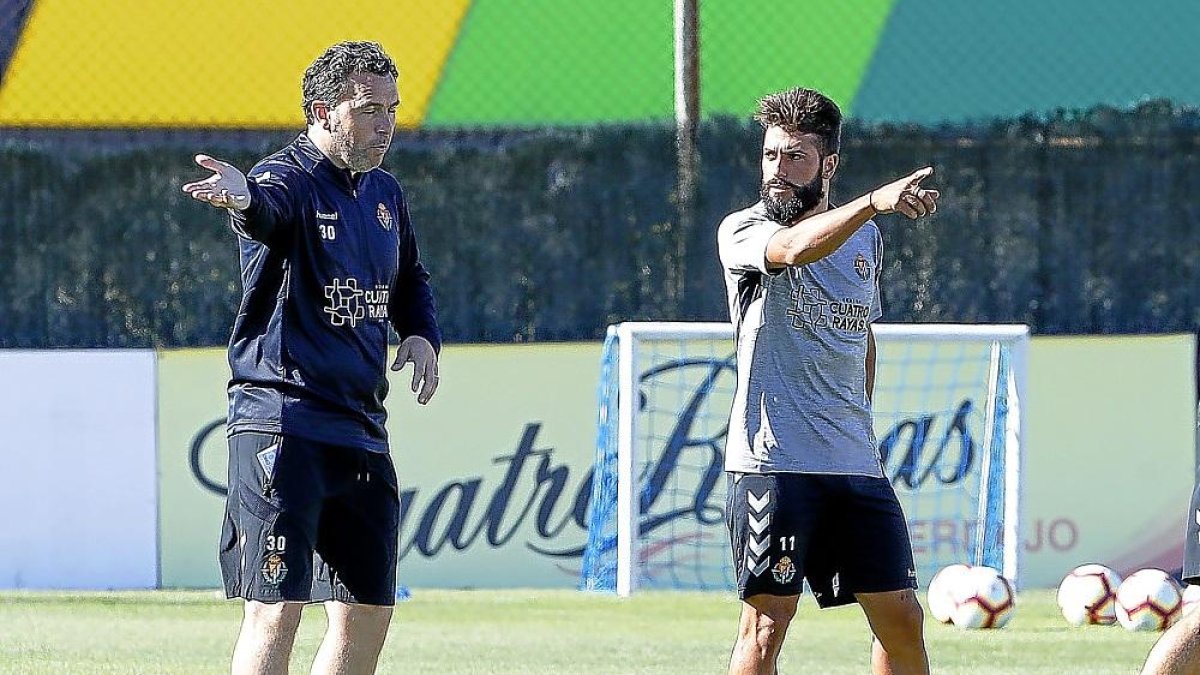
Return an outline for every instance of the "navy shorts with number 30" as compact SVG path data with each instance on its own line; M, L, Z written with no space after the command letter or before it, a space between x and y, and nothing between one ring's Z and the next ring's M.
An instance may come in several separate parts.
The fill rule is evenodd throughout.
M220 557L227 596L266 602L294 601L317 602L328 600L376 605L394 605L398 548L399 500L397 479L390 455L280 435L244 432L229 438L229 483Z
M856 603L854 594L916 589L917 583L906 520L891 484L884 478L850 475L784 473L768 474L730 473L726 514L740 599L745 599L758 594L799 595L806 577L821 608Z

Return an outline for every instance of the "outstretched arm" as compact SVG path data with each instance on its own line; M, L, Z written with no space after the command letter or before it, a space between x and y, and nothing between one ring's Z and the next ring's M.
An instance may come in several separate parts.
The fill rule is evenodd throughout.
M922 217L936 211L937 190L920 188L920 182L933 173L932 167L926 167L908 176L882 186L844 205L804 219L775 233L768 243L766 254L768 263L775 268L808 264L825 257L837 249L859 228L877 214L899 212L911 219Z
M280 232L293 216L292 200L287 186L277 171L255 170L252 180L231 164L200 153L194 159L198 165L212 172L207 178L183 185L181 189L195 200L220 208L228 209L231 216L233 229L241 236L268 243Z

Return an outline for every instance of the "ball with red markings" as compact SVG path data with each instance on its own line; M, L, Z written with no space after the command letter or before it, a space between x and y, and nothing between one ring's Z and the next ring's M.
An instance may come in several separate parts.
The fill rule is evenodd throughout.
M1087 564L1075 568L1061 581L1057 594L1057 603L1065 619L1073 626L1094 625L1110 625L1116 623L1116 592L1122 581L1119 575L1108 567L1098 564Z
M1158 631L1165 630L1177 620L1181 612L1182 600L1180 588L1175 580L1162 570L1156 569L1142 569L1127 577L1117 590L1116 599L1116 613L1118 621L1127 629L1133 631Z
M952 618L954 625L966 629L983 629L1002 628L1011 620L1015 607L1015 594L1009 581L993 568L982 566L972 568L959 577L952 592L954 607Z
M934 575L929 584L927 592L927 600L931 615L939 622L948 624L952 622L952 617L955 607L952 591L963 574L971 569L971 565L963 564L952 564L941 569Z

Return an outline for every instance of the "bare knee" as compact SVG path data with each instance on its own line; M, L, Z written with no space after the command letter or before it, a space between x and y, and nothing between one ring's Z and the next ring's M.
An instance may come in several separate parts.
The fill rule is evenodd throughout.
M290 632L295 630L300 621L303 604L290 602L268 603L256 601L245 601L244 606L244 624L259 630L265 630L275 632L285 631Z
M857 597L863 607L875 638L889 652L919 648L923 641L923 626L924 612L913 591L903 591L894 593L862 594Z
M790 618L776 617L766 614L758 614L749 621L743 621L741 633L743 639L751 642L765 651L776 651L781 645L790 624Z
M329 620L329 629L344 632L349 634L372 635L384 635L388 629L393 613L393 607L377 605L354 604L332 601L325 603L326 610Z
M753 596L744 603L740 626L740 641L754 643L764 653L777 652L781 646L791 621L794 617L798 599L794 596L787 597L765 596Z

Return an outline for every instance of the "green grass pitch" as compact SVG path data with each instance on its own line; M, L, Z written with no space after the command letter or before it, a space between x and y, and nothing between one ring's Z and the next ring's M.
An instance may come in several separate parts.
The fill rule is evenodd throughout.
M724 673L739 606L731 595L716 593L646 593L627 600L562 590L440 591L416 589L413 598L399 604L380 668L380 673L545 674L613 674ZM0 592L0 673L109 674L228 673L228 659L240 616L239 604L218 599L215 592L161 592L106 593ZM1069 674L1136 673L1158 634L1135 634L1118 627L1070 628L1058 614L1051 591L1032 591L1021 594L1015 619L1003 630L968 632L927 621L927 636L933 671L946 674ZM781 673L868 673L869 632L858 608L817 611L811 599L805 596L781 658ZM322 609L313 606L305 613L295 651L293 672L304 673L315 652L325 623Z

